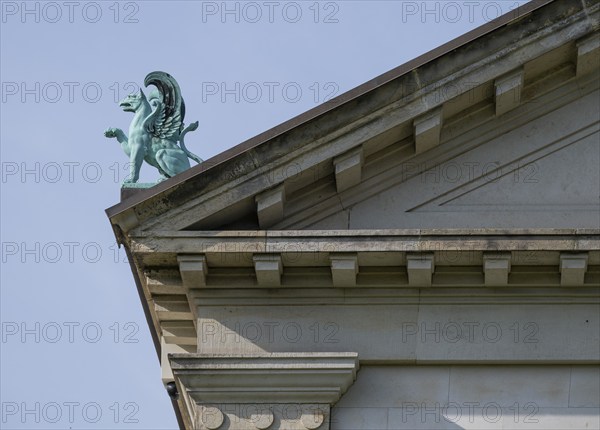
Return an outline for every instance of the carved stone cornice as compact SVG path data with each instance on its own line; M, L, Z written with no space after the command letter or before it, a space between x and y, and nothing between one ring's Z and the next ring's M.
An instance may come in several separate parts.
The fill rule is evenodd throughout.
M170 354L169 358L174 376L184 393L189 408L195 411L195 427L199 429L280 429L293 430L297 429L324 430L329 428L329 410L354 382L359 366L358 353L271 353L255 355Z

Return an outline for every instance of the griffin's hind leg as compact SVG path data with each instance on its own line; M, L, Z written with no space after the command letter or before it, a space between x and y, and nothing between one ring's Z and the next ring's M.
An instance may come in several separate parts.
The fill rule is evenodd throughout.
M158 170L160 174L159 180L158 178L157 182L161 182L170 178L170 176L160 167L158 167Z
M162 149L156 152L156 160L162 170L168 177L172 177L190 168L189 158L179 149Z

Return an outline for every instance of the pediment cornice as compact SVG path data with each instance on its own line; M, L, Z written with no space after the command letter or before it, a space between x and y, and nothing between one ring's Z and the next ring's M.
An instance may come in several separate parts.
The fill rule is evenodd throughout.
M261 196L277 188L285 188L279 202L269 195L267 211L254 213L261 228L280 227L272 209L283 204L285 197L303 188L317 187L327 178L332 178L334 190L344 193L361 181L360 173L369 157L387 147L395 145L405 152L404 160L434 158L451 149L448 134L443 132L459 117L487 115L491 118L508 115L522 103L530 102L542 93L541 87L555 88L558 82L572 81L589 72L589 57L597 54L598 4L583 9L578 1L569 9L555 2L531 13L507 27L495 27L494 35L484 34L466 44L464 39L452 51L432 57L426 62L412 63L412 67L369 86L351 97L343 96L328 108L292 128L280 127L269 133L270 138L239 153L227 151L215 165L210 160L168 184L160 184L153 192L141 193L148 198L136 197L107 210L112 222L123 231L198 228L215 228L235 221L239 214L255 211ZM550 76L539 70L536 59L546 56L556 69ZM575 66L569 66L572 57L577 59Z

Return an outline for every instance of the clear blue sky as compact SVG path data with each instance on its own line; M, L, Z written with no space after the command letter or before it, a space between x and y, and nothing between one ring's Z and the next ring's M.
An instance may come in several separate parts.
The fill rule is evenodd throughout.
M107 126L127 129L132 114L122 112L117 103L152 70L170 72L180 83L187 106L186 122L200 120L200 128L186 138L189 149L206 159L356 86L521 5L524 1L340 1L260 2L160 1L35 2L1 1L0 51L2 94L0 121L2 238L1 313L1 428L80 428L159 429L176 428L175 416L160 378L159 365L124 252L118 251L104 209L118 203L120 184L126 175L127 159L116 142L102 137ZM144 165L141 180L155 181L156 170Z

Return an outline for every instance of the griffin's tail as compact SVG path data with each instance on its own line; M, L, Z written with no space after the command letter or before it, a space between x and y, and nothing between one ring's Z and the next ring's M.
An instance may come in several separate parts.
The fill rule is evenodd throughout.
M201 158L194 154L189 151L186 147L184 143L184 137L187 132L196 130L197 129L199 124L197 120L196 122L190 124L184 129L180 135L180 141L179 143L181 148L187 156L198 163L202 163L203 161Z

